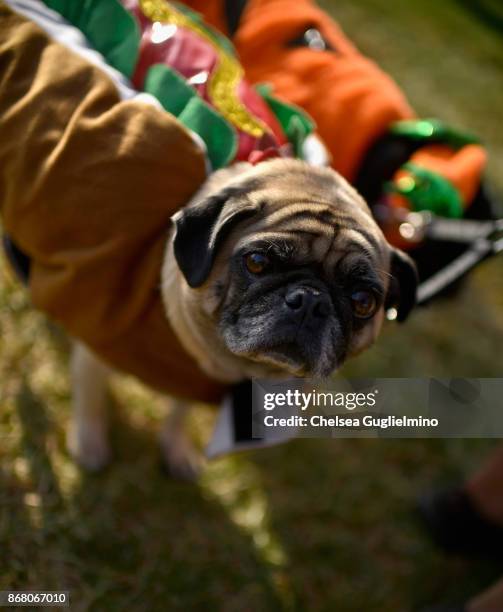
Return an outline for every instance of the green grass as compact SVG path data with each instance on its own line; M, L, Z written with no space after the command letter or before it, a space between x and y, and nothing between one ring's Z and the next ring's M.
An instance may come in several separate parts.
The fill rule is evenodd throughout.
M130 379L118 378L114 386L114 463L105 474L91 478L75 467L65 451L64 433L69 411L69 390L66 375L67 346L61 333L30 308L25 294L3 267L0 291L0 589L70 589L73 610L207 610L408 611L432 600L464 597L491 581L498 569L475 561L448 559L434 549L415 522L412 507L418 491L462 476L480 461L489 443L475 441L305 440L274 448L223 459L209 465L199 485L188 486L166 480L158 469L156 431L162 417L157 396ZM475 20L455 1L340 0L326 3L358 45L396 78L420 113L440 117L481 134L491 154L490 176L502 193L503 132L501 128L501 94L503 79L503 45L493 30ZM347 367L344 374L356 376L501 376L503 358L503 258L481 266L455 300L442 302L419 312L404 326L389 325L379 345ZM205 438L212 419L211 410L201 407L192 417L194 435Z

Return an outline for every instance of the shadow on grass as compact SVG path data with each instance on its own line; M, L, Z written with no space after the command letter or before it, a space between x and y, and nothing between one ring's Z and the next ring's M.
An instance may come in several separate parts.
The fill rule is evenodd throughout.
M15 475L0 467L0 505L1 511L0 534L0 549L2 553L0 557L0 577L2 575L3 587L7 588L11 585L27 584L29 580L29 570L26 563L26 553L28 545L33 546L33 542L29 541L32 532L32 528L28 513L28 509L25 504L25 497L30 490L20 482Z
M265 493L269 500L271 528L283 544L289 563L287 568L294 591L293 598L300 610L386 611L411 611L433 602L445 601L451 603L465 599L486 587L501 574L501 567L487 562L447 557L434 548L415 516L415 499L421 491L430 490L433 481L461 479L456 453L450 452L450 442L438 440L355 440L299 440L280 447L268 449L250 456L263 478ZM466 441L454 441L462 449ZM270 469L281 463L281 470Z
M44 404L25 381L16 399L16 409L21 425L21 448L28 465L29 476L27 485L4 473L0 488L9 504L3 519L9 524L1 532L8 542L3 559L6 571L2 580L5 588L32 589L52 588L71 591L72 610L124 610L147 611L183 609L243 610L243 603L246 609L277 610L282 608L267 569L257 556L251 539L233 523L223 508L196 486L171 481L161 474L155 433L151 430L135 428L122 419L118 410L113 411L113 443L117 451L113 465L102 474L91 476L79 471L60 448L62 443L59 428L49 418Z
M112 441L115 454L113 465L102 474L90 476L77 468L63 450L65 415L49 409L27 381L21 384L14 405L20 425L18 459L25 461L27 477L22 481L13 474L1 473L0 494L6 501L0 535L6 543L0 582L5 588L70 590L73 610L221 610L277 610L406 611L435 600L452 601L476 592L491 581L497 570L490 565L458 559L448 559L435 551L412 518L414 496L434 481L459 479L465 450L470 461L477 462L477 449L462 441L380 440L305 440L224 460L223 471L214 465L208 470L212 486L195 486L169 481L160 471L155 424L146 419L128 421L115 400L111 402ZM249 501L255 487L264 500L256 512L266 512L267 533L245 529L235 514L254 510ZM284 558L277 566L263 557L259 539L275 538ZM53 336L60 369L66 368L68 346L64 337ZM234 488L232 509L224 500L229 488Z

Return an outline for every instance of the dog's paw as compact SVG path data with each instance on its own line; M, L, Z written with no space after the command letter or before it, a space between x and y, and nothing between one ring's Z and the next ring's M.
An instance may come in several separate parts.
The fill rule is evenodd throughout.
M104 469L110 462L111 458L111 451L106 433L102 428L89 426L84 426L72 424L68 429L67 438L67 450L74 460L77 463L84 469L90 472L97 472Z
M190 482L194 482L199 477L204 466L204 459L202 455L184 435L178 434L169 435L164 432L160 439L162 467L166 474L175 479Z

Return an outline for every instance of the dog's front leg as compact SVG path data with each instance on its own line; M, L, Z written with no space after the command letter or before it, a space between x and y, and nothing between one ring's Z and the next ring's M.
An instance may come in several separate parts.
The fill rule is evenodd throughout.
M108 464L111 455L108 437L107 408L107 382L110 368L102 362L82 343L74 341L72 351L70 365L73 411L67 437L67 446L70 453L79 465L88 470L95 471L102 469Z
M160 438L163 466L170 476L181 480L192 481L196 480L199 475L203 465L203 458L201 454L195 447L189 438L186 431L186 421L190 408L190 404L181 400L170 398L165 398L165 403L168 413L162 428Z

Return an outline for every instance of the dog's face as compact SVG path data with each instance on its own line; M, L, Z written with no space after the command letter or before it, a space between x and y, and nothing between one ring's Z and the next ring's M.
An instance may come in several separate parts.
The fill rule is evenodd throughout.
M215 177L190 206L175 216L176 229L173 244L175 258L186 282L182 297L191 313L191 323L210 340L216 359L232 356L242 376L290 374L298 376L326 376L338 368L347 357L360 352L372 343L378 335L386 308L396 306L399 320L404 319L414 304L417 280L414 266L409 258L388 244L365 203L346 181L330 169L313 168L300 161L275 160L242 170L229 180L225 172Z

